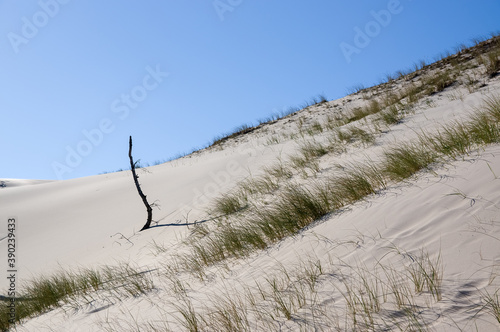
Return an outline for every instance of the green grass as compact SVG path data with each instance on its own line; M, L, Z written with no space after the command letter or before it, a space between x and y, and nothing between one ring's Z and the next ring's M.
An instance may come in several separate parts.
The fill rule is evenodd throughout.
M340 129L336 132L338 140L345 143L352 143L357 141L361 141L362 143L367 145L373 143L375 140L375 136L367 131L358 127L351 126L345 129Z
M387 92L382 98L382 107L385 108L395 105L399 103L400 103L401 99L398 95L392 92Z
M221 144L230 139L232 139L242 135L247 134L255 130L257 128L253 126L248 124L244 124L236 128L230 132L214 138L209 146L211 147L220 145Z
M488 116L491 116L495 122L500 122L500 96L493 96L485 99L484 111L490 115Z
M320 157L327 154L329 152L328 148L319 142L315 141L307 141L303 143L302 143L299 148L299 152L304 158L309 160L315 158Z
M154 286L149 273L140 271L128 264L124 264L114 267L109 266L99 269L83 269L76 272L60 271L49 276L39 276L29 281L21 288L19 298L16 302L16 322L21 322L26 319L38 316L53 309L66 305L76 308L98 297L97 293L102 292L107 296L116 298L135 297L149 292ZM0 330L7 330L11 325L8 319L7 308L4 304L0 308Z
M320 170L319 160L311 152L313 151L303 151L298 154L290 156L289 159L291 167L300 173L306 179L309 175L307 170L311 170L314 175Z
M265 170L265 175L242 182L235 192L224 195L215 202L215 210L222 214L232 216L214 230L207 229L191 243L192 252L182 258L185 269L197 274L201 278L206 277L204 268L232 257L242 257L266 247L298 232L324 216L386 188L387 183L401 181L420 171L428 169L437 161L443 161L466 154L479 147L500 142L500 97L486 98L484 107L464 122L456 122L443 127L435 134L423 134L412 143L401 144L386 150L378 164L351 165L340 174L326 179L321 183L306 186L283 183L293 178L292 165L299 169L309 168L315 172L319 171L318 158L332 151L329 147L314 141L304 143L300 148L300 155L290 158L290 164L279 164ZM23 286L16 304L17 321L19 322L65 305L77 308L103 295L120 298L141 296L154 288L149 273L140 271L127 265L98 269L85 269L75 272L62 271L49 276L35 278ZM398 328L410 330L425 330L425 324L420 323L413 297L417 294L428 293L437 301L441 300L442 267L440 257L434 260L423 254L402 274L390 268L385 268L387 283L381 287L380 276L361 271L357 273L359 284L351 284L345 279L345 297L355 329L375 329L375 315L380 309L380 299L391 297L399 310L405 313L408 320L405 328L398 324ZM339 126L376 114L388 125L398 123L402 117L398 109L403 105L411 105L426 95L440 92L456 82L456 73L448 70L435 72L425 77L422 84L411 82L398 95L390 91L377 100L373 97L365 107L355 109L349 119L336 119L324 127L317 121L307 130L312 136L321 133L326 129L338 130ZM261 291L265 299L273 301L275 310L287 319L294 319L294 314L305 305L303 287L280 283L281 279L268 279L269 292ZM234 308L244 306L239 302L218 300L208 320L220 322L220 328L230 330L247 328L246 312ZM184 327L192 331L200 331L204 322L195 311L192 302L188 301L178 305ZM374 135L360 128L352 127L337 131L337 139L346 143L358 142L373 143ZM309 264L300 280L306 283L311 293L315 293L319 278L324 274L320 263ZM479 60L484 66L486 75L494 77L500 69L499 51L495 49ZM483 293L484 306L500 324L499 290L492 294ZM213 145L218 145L229 139L251 132L256 128L245 124L231 133L214 140ZM7 320L7 307L0 308L0 329L4 330L12 327ZM249 196L266 196L271 200L248 204ZM306 107L326 102L326 98L321 96L310 101ZM233 215L248 206L247 215ZM273 116L272 121L278 120L279 116ZM372 91L369 96L379 96ZM408 289L412 283L414 290Z
M247 310L248 305L245 302L241 297L227 294L216 296L211 300L211 304L209 307L209 313L206 314L205 320L208 321L211 329L217 331L250 331L250 322L248 318L249 314Z
M403 117L402 116L399 111L397 106L395 105L391 105L388 109L380 113L380 120L381 120L387 125L391 125L400 123Z
M467 121L453 123L442 127L434 134L422 134L410 143L400 144L385 150L379 162L362 165L351 165L339 175L326 178L314 185L294 185L289 182L294 178L288 167L309 168L317 172L318 158L331 151L330 147L317 143L303 144L299 155L290 158L290 164L275 165L272 170L266 169L268 175L280 181L279 187L265 200L252 204L246 214L211 233L196 245L204 262L205 266L214 264L230 257L240 257L266 247L300 231L325 215L360 200L385 188L388 183L394 183L408 178L420 171L430 169L435 162L445 162L488 144L499 142L500 96L486 99L483 109L474 113ZM377 327L375 317L381 305L380 301L392 301L402 316L389 323L402 330L428 330L415 302L415 297L421 294L429 294L437 301L441 301L442 266L439 257L432 261L428 255L421 254L403 273L386 266L385 283L377 275L372 280L369 274L358 275L359 285L345 285L351 289L345 293L352 304L351 316L353 329L373 329ZM400 107L407 107L428 94L439 92L455 82L455 74L449 71L434 74L426 78L425 84L411 83L398 95L388 94L377 105L373 102L363 108L355 109L352 117L344 121L334 120L324 128L337 132L336 142L350 143L363 140L363 130L359 128L338 130L341 125L380 112L379 119L390 125L400 121ZM270 291L260 290L263 300L274 302L276 312L287 319L295 319L294 315L301 306L300 294L303 294L303 288L287 288L295 293L284 292L284 288L278 285L276 279L268 279ZM303 276L301 280L309 280L309 290L313 292L322 273L312 267L308 276ZM498 307L498 293L485 298L489 309L494 315ZM314 133L322 133L318 126ZM364 142L374 142L370 137ZM220 315L221 319L227 321L227 317Z
M311 191L300 186L290 185L280 196L276 198L276 202L271 206L262 207L257 210L249 223L255 225L268 243L272 243L295 233L315 220L323 216L331 210L330 202L318 199L319 195Z
M471 121L467 124L469 132L471 136L473 141L477 144L484 144L497 143L500 137L499 132L499 124L493 121L492 117L486 112L478 112L472 116Z
M284 164L280 161L268 167L265 167L264 170L267 174L277 179L289 179L293 177L293 173L289 167L288 165Z
M453 84L456 81L453 74L450 71L447 70L443 71L437 71L433 73L425 79L424 84L426 87L426 91L428 95L431 95L442 91Z
M356 94L360 92L361 92L367 88L362 84L357 84L347 89L347 94Z
M432 163L436 161L438 157L437 153L431 149L426 149L426 147L420 144L402 144L386 151L384 156L385 160L382 170L387 176L390 179L396 181L401 181L411 176L417 172L426 168Z
M433 136L422 135L422 143L429 145L431 149L447 156L455 157L461 155L466 155L473 145L474 142L465 124L459 122L455 122L442 128Z
M403 89L400 93L400 99L405 99L407 104L411 104L415 103L423 97L424 85L418 85L414 83L412 83Z
M376 187L369 175L366 168L358 168L354 167L350 170L345 170L341 176L335 177L330 180L330 195L335 198L338 207L344 206L360 200L369 195L376 193Z
M207 235L205 240L195 246L201 261L208 266L227 258L244 256L256 249L261 249L286 237L295 234L323 216L378 192L386 187L388 182L398 182L408 178L420 171L426 170L437 161L445 162L444 157L456 157L467 153L477 147L500 141L500 130L497 122L500 115L500 97L486 99L483 110L475 112L468 121L459 122L443 127L434 135L423 134L411 143L400 144L384 151L381 161L377 163L367 162L363 165L351 165L343 170L341 174L327 178L320 183L312 186L285 184L281 185L279 191L276 187L256 186L259 192L273 193L272 200L265 203L255 203L235 225L227 224L213 233ZM301 167L305 167L312 161L316 161L322 153L316 153L313 147L309 146L302 151L302 156L296 160L291 158L292 164L302 162ZM272 182L277 180L273 178L264 182Z
M240 187L242 191L248 195L262 195L271 193L275 191L279 188L279 183L278 179L269 174L265 173L255 178L250 178L240 183Z
M181 315L183 319L176 317L180 323L187 331L192 332L197 332L201 330L201 324L199 316L196 312L191 300L187 297L183 297L183 301L181 301L174 305L178 311Z
M500 70L500 50L496 49L498 50L494 50L479 58L479 62L484 66L486 75L487 75L491 78L495 77L498 73Z
M369 115L379 113L382 109L380 104L378 100L374 99L371 99L369 103L365 106L361 108L356 108L352 111L352 115L349 119L350 122L356 121L364 118Z
M413 282L414 286L415 292L420 293L426 291L431 294L436 301L442 301L442 287L443 269L440 255L434 260L431 259L428 253L426 253L422 250L421 254L415 260L413 264L407 268L409 279Z
M212 212L217 215L228 215L236 213L244 209L247 205L247 200L246 196L245 196L240 193L230 193L228 194L224 194L220 197L215 200L214 206Z
M307 130L307 133L311 136L313 136L322 133L324 130L323 126L317 121L316 121L312 124L311 124Z

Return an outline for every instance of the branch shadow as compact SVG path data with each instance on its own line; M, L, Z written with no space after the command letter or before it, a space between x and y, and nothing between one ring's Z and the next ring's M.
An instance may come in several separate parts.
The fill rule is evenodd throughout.
M165 224L157 224L149 227L149 229L160 227L180 226L190 226L195 225L202 224L206 222L214 220L216 218L213 218L211 219L204 220L191 222L186 223L184 222Z

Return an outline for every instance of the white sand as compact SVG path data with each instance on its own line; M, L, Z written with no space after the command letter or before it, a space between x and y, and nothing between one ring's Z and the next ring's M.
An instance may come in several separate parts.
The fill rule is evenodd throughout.
M222 294L224 290L235 295L279 272L279 264L292 269L308 259L319 260L326 270L318 287L317 303L329 308L332 319L337 315L340 327L346 322L345 300L339 289L342 284L338 275L351 275L356 267L383 274L382 266L401 270L424 250L434 259L439 255L443 266L442 298L439 302L426 297L428 304L423 313L430 327L439 331L456 331L458 325L464 330L493 331L500 329L500 324L485 310L478 312L484 292L498 290L500 266L500 145L493 145L445 165L435 167L434 172L421 174L353 205L344 211L324 218L296 236L244 259L229 261L230 270L207 268L208 279L200 281L189 275L178 276L188 284L189 296L202 313L216 294ZM17 250L19 277L25 281L40 273L47 275L61 268L72 269L81 266L96 266L126 261L147 269L160 269L178 254L187 251L182 242L191 232L186 226L159 227L137 234L145 221L145 210L135 190L130 172L120 172L65 181L43 182L6 179L7 188L0 188L0 216L4 220L11 216L17 219L18 246ZM323 105L309 108L297 115L282 120L225 145L223 149L214 149L139 171L142 187L150 202L157 201L162 209L154 209L154 218L160 225L209 218L206 209L213 199L235 187L238 182L250 175L257 176L264 166L274 163L279 158L285 160L297 150L297 141L283 138L283 133L297 131L298 118L306 119L306 125L332 112ZM83 306L78 311L57 309L26 322L20 331L78 331L133 330L133 326L164 319L173 331L182 330L171 306L180 300L172 294L170 281L155 276L157 291L136 298L101 300ZM420 102L414 113L407 116L403 123L392 126L369 147L350 146L345 154L324 156L321 161L322 174L327 174L336 163L344 165L368 157L376 159L384 149L395 143L413 139L420 130L433 131L440 125L464 118L489 95L500 93L500 82L498 78L472 94L463 89L449 89ZM312 325L300 327L300 321L276 318L274 330L313 330ZM345 111L365 102L360 96L349 96L328 105L342 105L336 109ZM166 247L167 253L152 255L153 241ZM0 242L2 266L6 265L6 240ZM279 137L279 143L269 144L271 137ZM326 331L328 322L316 322ZM326 140L326 134L319 134L316 140ZM6 268L2 268L2 280L6 281ZM0 239L6 236L5 227L0 232ZM305 309L296 315L308 315Z

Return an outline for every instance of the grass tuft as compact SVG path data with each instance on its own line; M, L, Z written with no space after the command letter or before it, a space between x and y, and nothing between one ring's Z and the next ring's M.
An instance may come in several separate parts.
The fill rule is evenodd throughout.
M477 144L486 144L495 143L499 141L500 137L499 127L498 123L493 122L491 118L488 113L482 112L478 112L471 117L471 120L468 124L468 130L471 136L473 141Z
M379 102L375 99L372 99L367 105L361 108L356 108L352 111L352 115L349 119L350 122L356 121L364 118L369 115L379 113L381 110L381 106Z
M453 84L455 80L452 75L449 71L437 71L430 76L424 81L424 85L427 87L426 91L428 95L431 95L442 91Z
M26 283L20 291L20 296L16 301L16 322L20 322L27 318L35 317L65 304L69 304L77 308L83 303L93 300L101 292L108 297L135 297L146 293L154 288L151 276L146 272L142 272L126 263L115 267L106 267L99 269L83 269L77 272L61 271L48 276L39 276ZM0 311L0 330L7 330L12 325L9 319L8 306L1 306Z
M330 187L331 185L331 193L337 196L342 205L346 205L362 199L367 196L376 192L376 189L367 173L361 167L360 169L352 168L354 169L345 171L344 174L331 180Z
M364 144L370 144L375 141L375 137L373 134L366 131L360 128L356 127L348 127L347 129L339 130L337 132L337 138L342 142L348 143L352 143L356 141L360 141Z
M440 301L442 298L442 293L441 288L443 271L440 254L435 260L431 260L428 253L422 251L421 255L415 259L414 264L407 269L411 280L413 283L415 288L415 292L420 293L424 291L424 290L430 293L436 301Z
M492 316L496 319L499 324L500 322L500 290L497 289L495 293L491 294L486 292L483 296L486 303L484 307L484 308L488 310Z
M421 170L427 168L432 163L436 161L438 157L437 153L430 149L426 149L423 145L415 144L402 144L399 146L391 149L385 152L385 162L383 168L384 172L391 180L400 181L407 178Z
M485 105L484 107L486 112L493 118L495 122L500 122L500 96L494 96L487 98L485 101Z
M246 196L242 195L239 193L231 193L229 194L225 194L218 198L216 200L214 204L213 213L220 215L224 215L224 216L236 213L244 209L247 205L247 200Z
M479 57L479 62L485 67L485 71L487 75L491 78L495 77L498 73L500 70L500 50L495 50L488 53L484 56Z
M273 242L277 241L287 236L295 233L315 220L320 218L332 210L328 202L318 198L319 196L307 189L294 185L290 185L277 199L276 203L269 207L257 210L251 223L256 225L268 241Z
M390 125L401 123L402 117L396 105L391 105L388 109L380 114L380 118L385 124Z

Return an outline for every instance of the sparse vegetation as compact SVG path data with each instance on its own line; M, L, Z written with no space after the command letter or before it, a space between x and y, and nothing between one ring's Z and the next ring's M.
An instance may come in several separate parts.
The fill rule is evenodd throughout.
M208 236L208 245L216 247L213 252L233 253L237 256L245 255L252 248L262 248L297 232L325 215L385 188L388 181L401 181L430 166L444 156L455 156L466 153L475 147L499 141L500 133L496 120L500 107L500 98L489 98L485 103L486 110L473 114L470 120L463 123L456 123L448 127L444 127L434 135L423 134L413 143L400 144L385 151L382 162L376 164L368 162L364 165L353 165L343 170L342 175L330 177L324 184L307 188L290 184L278 192L271 204L259 205L248 212L250 216L236 231L235 226L220 230L216 234ZM317 160L323 153L312 153L316 150L308 146L300 157L290 159L294 167L307 167L307 163ZM269 193L267 186L246 185L248 193ZM217 257L225 259L227 254L209 255L212 259L202 259L210 265L217 261ZM225 247L228 243L238 243L238 246ZM229 236L232 240L221 238L222 234ZM242 248L242 253L235 252L234 248ZM272 179L268 179L265 183L273 183ZM272 185L272 191L278 188ZM254 190L248 188L259 188Z
M61 271L48 276L39 276L26 283L20 292L20 296L16 301L16 322L21 322L28 318L32 318L58 307L67 306L77 309L86 304L101 298L115 299L121 299L129 297L134 297L145 294L154 288L150 272L140 270L128 264L122 264L117 266L107 266L100 269L83 269L75 272L67 271ZM11 325L9 321L8 307L3 304L0 308L0 329L7 330Z
M496 319L499 324L500 322L500 289L497 289L495 293L491 294L487 292L483 295L485 303L484 308L485 309Z
M205 327L216 328L222 331L273 330L284 321L289 321L304 327L345 330L409 330L427 331L435 318L425 314L425 310L431 310L432 304L426 300L426 286L434 287L434 281L418 290L412 286L412 277L419 280L440 280L441 275L430 277L434 271L443 271L440 260L430 260L427 254L419 262L426 262L420 267L414 268L414 263L405 265L406 269L401 270L393 267L388 262L380 261L374 266L369 267L361 264L354 264L343 261L334 264L331 258L324 266L318 258L310 257L301 260L297 267L280 265L275 273L265 275L263 279L254 281L254 287L243 286L243 290L216 290L213 295L209 295L210 303L203 308L195 307L189 295L182 291L178 293L180 305L175 305L180 314L179 321L187 330L201 330ZM328 301L322 302L316 301L320 293L331 290L332 285L335 293L341 294L344 301L341 306L337 304L337 310L333 311L329 306ZM425 303L423 307L416 303Z
M389 90L378 91L357 87L355 93L362 91L369 100L348 114L327 116L326 123L305 121L299 123L300 138L296 154L263 169L258 176L250 176L239 183L236 188L214 200L210 213L217 215L216 222L195 227L186 241L189 251L176 258L174 266L165 267L162 276L168 280L165 293L175 299L171 304L175 313L168 312L167 316L174 319L187 331L215 330L227 331L275 330L289 328L285 323L296 324L301 330L406 331L428 331L433 325L432 309L435 301L446 307L446 283L441 255L431 255L423 249L417 254L397 250L388 252L372 266L351 262L309 258L296 266L281 266L280 272L255 281L254 287L244 285L237 289L204 294L208 300L204 303L187 291L189 287L178 278L190 274L208 284L219 276L211 270L228 271L233 259L246 257L297 234L329 214L339 212L352 204L378 194L390 185L409 178L422 171L433 169L438 162L444 163L488 144L500 142L500 96L485 99L484 106L464 121L456 121L443 126L433 133L422 132L414 139L385 148L374 163L367 157L361 162L332 166L323 156L348 149L375 143L378 133L372 129L381 121L388 126L400 123L412 105L425 97L442 91L459 81L454 70L441 70L422 62L415 65L415 72L403 71L387 77L387 81L406 80L400 93ZM48 277L39 277L26 284L17 303L18 323L56 308L67 307L77 309L96 300L143 296L154 289L151 273L124 264L117 267L105 267L101 269L85 269L75 272L63 271ZM483 291L476 310L487 312L500 324L499 290L492 292ZM224 136L215 139L212 146L221 146L226 141L257 130L259 126L245 125ZM498 71L498 56L492 51L481 60L487 75L493 78ZM152 322L147 326L133 325L130 330L152 331L168 330ZM446 65L458 66L461 58L447 54L441 60ZM304 108L328 102L323 95L304 103ZM0 308L0 329L10 328L5 320L7 307ZM337 294L334 310L329 301L318 301L325 294ZM154 255L167 255L165 247L153 241ZM334 245L362 247L363 239ZM387 261L392 255L405 258L398 261L398 269ZM460 45L456 51L463 55L470 51ZM469 79L469 85L478 88L477 79ZM265 121L277 121L283 115L274 115ZM377 113L372 123L365 117ZM274 137L269 143L279 144L280 140ZM412 80L421 75L420 81Z
M236 213L243 209L246 205L246 197L245 197L238 193L231 194L225 194L215 200L214 212L220 215L227 215Z
M385 124L390 125L396 124L401 122L402 118L397 107L398 106L392 105L387 110L381 113L380 118Z
M483 56L479 57L479 62L483 65L485 69L485 73L490 77L488 78L492 78L496 76L500 70L500 49L496 49L496 50L490 52Z
M349 94L353 94L358 93L362 91L367 88L362 84L357 84L347 89L347 93Z
M424 84L427 87L425 92L429 95L440 92L452 85L455 81L453 75L450 71L444 70L445 71L435 72L425 79Z
M266 171L268 175L275 177L277 179L288 179L292 178L293 174L289 167L290 166L283 164L281 161L269 167L266 167L265 170Z
M372 99L365 107L361 108L357 108L353 110L353 114L349 121L356 121L364 118L369 115L374 114L375 114L381 111L381 107L379 102L375 99Z
M440 254L434 262L429 256L429 254L422 251L420 255L414 259L414 264L408 267L409 276L414 285L415 292L420 293L424 291L424 290L431 294L436 301L441 301L442 297L442 292L441 288L443 271L440 259L441 259Z
M407 178L419 171L427 167L436 160L438 156L434 151L427 149L423 146L418 144L401 144L401 145L393 148L385 152L385 161L383 169L384 173L392 180L399 181Z
M337 132L337 136L340 141L346 143L352 143L358 141L362 142L364 144L369 144L373 143L375 139L374 135L358 127L351 126L346 129L339 129Z

